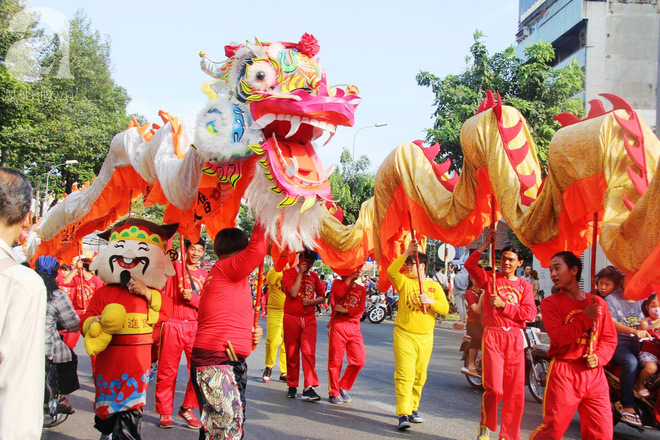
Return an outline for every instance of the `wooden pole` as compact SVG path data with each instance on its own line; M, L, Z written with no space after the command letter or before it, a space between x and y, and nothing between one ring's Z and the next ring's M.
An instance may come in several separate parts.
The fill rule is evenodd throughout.
M598 229L598 212L594 213L592 237L591 258L591 302L594 303L596 298L596 260ZM594 346L598 331L598 317L593 323L591 331L591 335L589 343L589 354L593 354Z
M255 329L258 326L260 310L261 308L261 302L263 282L263 274L264 264L263 260L259 266L257 280L257 288L255 294L255 301L254 318L253 325ZM256 350L258 344L253 344L252 351Z
M595 212L593 222L592 240L591 255L591 285L592 303L595 299L596 283L596 260L597 248L598 226L598 213Z
M493 238L490 251L491 257L492 276L493 282L493 293L497 293L495 281L496 281L496 256L495 243L497 239ZM491 223L490 228L493 232L497 230L496 215L496 203L494 195L491 195Z
M414 252L414 258L416 263L420 292L420 296L423 292L423 286L421 278L420 266L419 257L417 252ZM410 230L411 230L412 239L415 240L415 234L412 222L412 217L410 212L408 212ZM422 309L423 313L427 313L426 305L422 303Z
M186 247L185 249L184 238L179 232L180 246L180 256L181 268L182 286L182 290L186 290L186 275L187 271L185 255ZM194 286L190 286L191 290Z

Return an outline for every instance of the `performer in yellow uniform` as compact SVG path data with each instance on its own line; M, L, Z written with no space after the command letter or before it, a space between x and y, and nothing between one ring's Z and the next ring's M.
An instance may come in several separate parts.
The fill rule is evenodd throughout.
M286 360L286 355L283 338L283 310L285 298L281 281L282 279L282 272L277 272L275 268L271 268L266 275L266 281L268 285L268 299L267 330L265 350L265 362L266 366L263 373L262 380L268 383L271 379L272 369L276 361L278 348L280 353L279 360L280 381L286 382L287 373Z
M422 391L426 379L428 366L432 352L434 335L435 314L446 315L450 309L445 294L440 284L425 277L427 258L423 253L418 253L420 265L419 270L424 292L420 294L418 271L413 254L418 251L418 244L414 239L404 253L392 262L388 270L388 276L399 296L399 303L393 336L393 343L395 362L395 371L394 376L396 399L396 411L399 418L398 429L402 430L410 428L410 422L417 423L424 422L418 412ZM426 307L426 313L422 310Z

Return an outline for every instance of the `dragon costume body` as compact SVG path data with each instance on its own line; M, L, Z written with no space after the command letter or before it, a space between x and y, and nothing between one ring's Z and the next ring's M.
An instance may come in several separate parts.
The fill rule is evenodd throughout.
M203 223L211 236L224 227L234 227L243 197L276 245L275 254L301 249L303 245L316 248L325 262L341 275L350 273L372 254L383 269L401 252L412 225L408 222L409 211L419 233L460 247L473 241L492 221L493 202L497 219L502 218L546 266L553 253L567 249L579 255L592 243L592 228L599 228L601 246L609 259L632 278L626 295L642 299L654 284L660 284L660 179L655 174L660 154L660 141L624 100L607 94L614 107L607 112L599 101L592 101L589 115L583 122L570 114L557 117L564 126L552 139L545 180L524 118L516 109L504 105L490 92L475 115L465 123L460 136L465 158L461 174L449 173L450 162L435 163L440 147L413 143L397 146L380 166L376 177L374 198L364 203L355 225L343 225L327 180L333 169L324 169L313 145L327 132L331 138L338 126L352 126L354 113L360 99L356 87L330 87L316 56L319 50L316 38L306 33L298 43L250 43L225 46L226 61L217 64L202 54L201 68L214 79L202 88L210 99L193 124L161 112L164 126L133 124L113 139L106 161L94 182L69 195L43 218L38 232L42 242L37 253L72 257L82 236L107 227L129 211L131 202L143 194L146 204L166 204L164 222L178 222L181 234L195 238Z

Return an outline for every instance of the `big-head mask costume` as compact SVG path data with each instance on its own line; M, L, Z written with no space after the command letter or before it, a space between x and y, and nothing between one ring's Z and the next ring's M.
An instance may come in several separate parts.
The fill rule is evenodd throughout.
M170 258L166 254L167 241L172 237L178 228L178 224L164 225L160 226L154 223L141 219L129 218L115 224L108 230L98 235L98 236L109 241L107 248L98 255L90 266L90 270L97 270L100 278L107 284L115 284L126 285L131 277L138 279L145 283L148 287L160 290L165 286L168 276L176 275Z

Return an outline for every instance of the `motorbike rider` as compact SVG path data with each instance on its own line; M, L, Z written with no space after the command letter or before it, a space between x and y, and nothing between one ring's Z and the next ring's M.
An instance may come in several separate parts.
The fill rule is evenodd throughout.
M618 343L613 358L616 364L621 366L620 378L621 394L621 417L627 423L633 426L641 426L641 420L636 411L633 392L638 366L638 357L640 349L640 339L650 338L649 332L638 328L644 317L641 308L641 301L629 301L623 297L623 287L624 275L613 266L607 266L598 273L597 277L600 294L604 296L613 320L618 336Z
M543 421L531 435L529 439L561 439L573 418L576 408L580 416L582 439L604 439L613 437L613 425L608 383L603 367L611 359L617 344L616 330L605 302L599 297L589 295L581 290L578 283L582 269L580 259L570 252L563 251L552 257L549 267L551 278L559 292L543 300L541 305L546 331L550 338L550 348L547 353L552 359L547 379L543 405Z
M471 279L468 280L468 289L465 295L467 306L467 313L466 332L471 338L468 356L468 366L466 372L464 366L461 371L465 374L479 375L475 364L475 360L480 349L483 331L483 327L481 324L481 313L483 305L483 290L476 287Z

